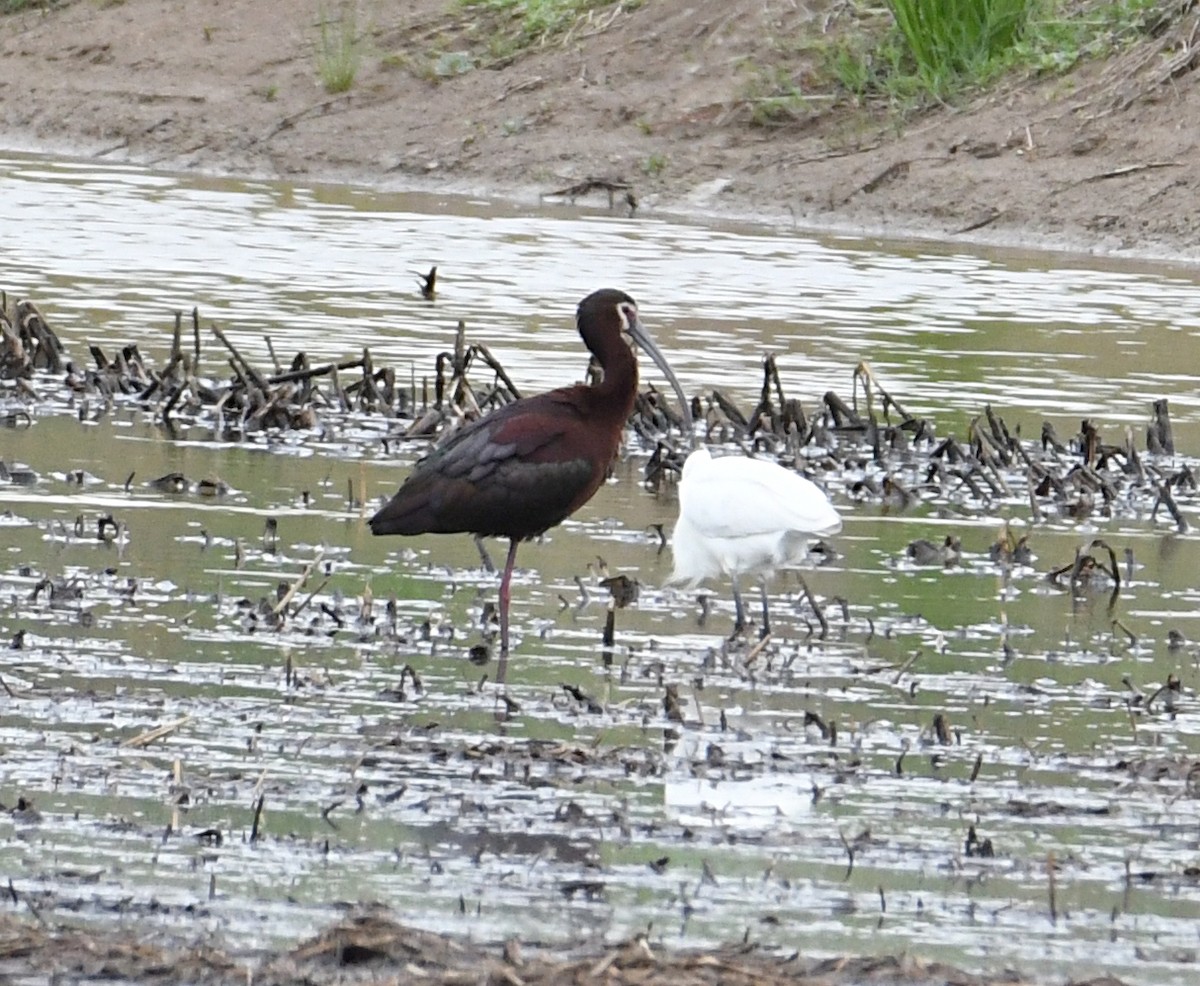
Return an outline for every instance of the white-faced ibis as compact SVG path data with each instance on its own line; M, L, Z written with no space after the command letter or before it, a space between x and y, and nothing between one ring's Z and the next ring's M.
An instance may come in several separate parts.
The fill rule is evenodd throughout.
M604 481L637 397L638 382L637 360L622 334L626 334L652 357L683 402L683 392L668 364L640 321L636 301L623 291L602 288L582 300L577 309L577 330L604 372L600 383L568 386L512 402L461 428L421 460L394 496L369 522L373 534L470 533L508 538L510 543L500 587L500 654L496 681L504 683L509 649L510 585L519 542L540 536L587 503Z
M723 575L731 578L736 609L737 630L744 630L746 623L738 577L747 573L762 577L796 564L806 556L808 539L839 532L842 521L824 492L808 479L774 462L737 455L713 458L703 446L689 454L683 468L679 490L680 514L671 539L674 561L673 580L694 586L705 578ZM764 634L768 628L765 581L762 585Z

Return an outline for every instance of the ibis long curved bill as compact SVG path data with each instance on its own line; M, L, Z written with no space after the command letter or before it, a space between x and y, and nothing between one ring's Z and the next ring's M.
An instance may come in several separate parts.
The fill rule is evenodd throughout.
M694 434L693 421L689 402L681 385L662 352L639 319L635 317L628 327L628 333L634 342L643 349L667 379L680 402L684 433L690 444L694 442Z

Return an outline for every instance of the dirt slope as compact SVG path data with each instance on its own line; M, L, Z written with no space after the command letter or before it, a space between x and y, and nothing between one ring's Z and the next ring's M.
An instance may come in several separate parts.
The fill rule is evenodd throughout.
M966 108L946 109L910 122L901 134L889 113L833 105L816 94L777 127L754 126L754 93L770 61L784 56L788 77L803 91L807 76L795 40L844 27L847 5L804 0L659 0L595 11L562 37L512 59L489 54L489 46L507 27L451 0L361 3L365 60L350 92L331 96L320 86L316 52L321 12L339 8L312 0L79 0L46 12L25 12L0 19L0 143L9 148L50 148L164 167L250 175L351 180L386 186L498 192L531 200L590 176L629 182L642 213L663 209L726 213L867 232L906 233L1192 259L1200 258L1200 180L1197 10L1176 2L1158 35L1105 64L1087 66L1070 76L1015 84Z

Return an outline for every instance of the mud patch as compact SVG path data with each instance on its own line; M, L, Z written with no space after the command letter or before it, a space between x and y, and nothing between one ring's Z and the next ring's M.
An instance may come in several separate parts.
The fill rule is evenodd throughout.
M997 978L976 976L939 963L924 963L908 957L843 958L812 962L793 956L766 954L751 944L716 950L673 953L653 947L642 937L603 951L580 955L557 955L513 941L493 949L407 927L380 913L363 913L333 927L284 955L247 958L209 947L149 942L139 935L94 934L82 929L55 929L0 917L0 971L17 984L49 981L64 983L107 981L134 984L191 983L215 986L253 982L269 986L303 982L316 984L393 983L399 975L442 986L464 983L532 984L601 983L635 986L820 986L842 984L953 984L959 986L1020 986L1034 981L1008 975ZM1121 986L1117 978L1072 980L1073 986Z
M1078 64L1067 76L1023 77L975 99L898 125L893 111L811 89L815 59L840 31L854 31L851 8L832 4L770 4L755 0L613 4L590 11L564 34L516 53L496 53L512 25L447 0L376 7L363 22L363 67L351 91L332 96L320 87L315 48L328 5L309 0L264 4L241 0L220 7L133 0L120 4L68 3L7 15L0 49L0 113L9 147L51 148L166 168L311 180L351 180L379 187L502 192L528 200L567 189L597 188L590 203L606 209L613 187L619 212L679 209L865 232L977 240L1026 246L1034 241L1090 251L1196 258L1197 223L1191 206L1200 177L1194 137L1179 121L1198 117L1196 14L1193 4L1164 4L1142 43L1105 61ZM799 94L795 108L761 124L761 86L780 79Z

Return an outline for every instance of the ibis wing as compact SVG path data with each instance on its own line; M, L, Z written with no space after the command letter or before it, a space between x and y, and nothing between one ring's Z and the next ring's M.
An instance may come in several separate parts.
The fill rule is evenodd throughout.
M597 471L588 457L571 453L569 436L579 424L570 405L554 400L554 392L508 405L460 429L419 462L393 499L370 521L375 534L399 534L469 532L524 538L539 534L557 524L589 498L603 479L604 469Z

